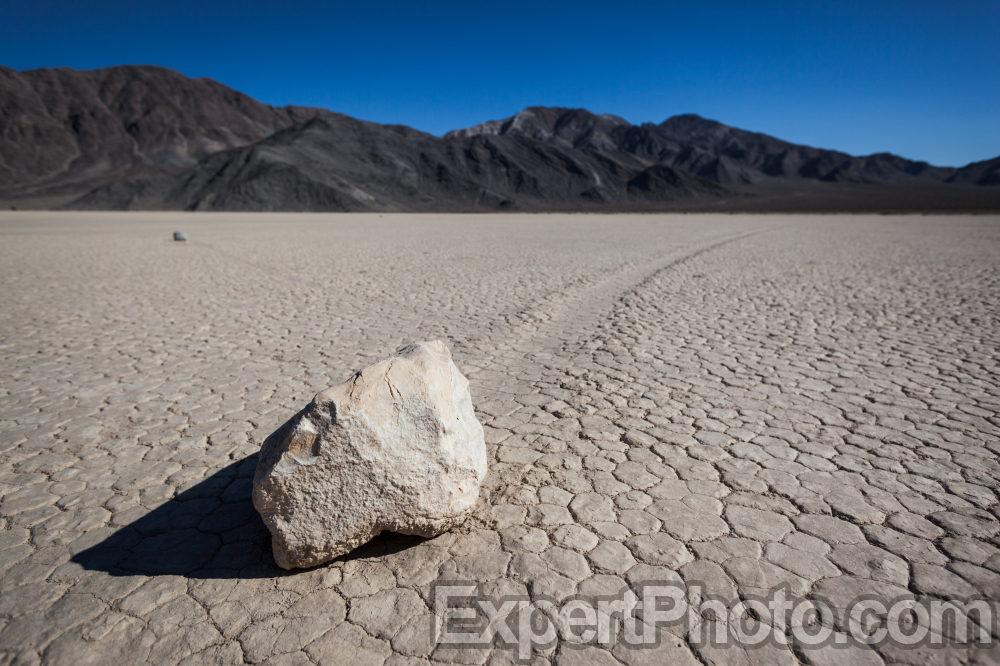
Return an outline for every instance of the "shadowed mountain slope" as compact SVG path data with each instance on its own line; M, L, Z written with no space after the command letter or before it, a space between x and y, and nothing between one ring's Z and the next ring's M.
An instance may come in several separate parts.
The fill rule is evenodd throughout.
M633 126L623 119L609 114L597 115L583 109L573 109L542 107L530 107L510 118L499 121L492 121L463 130L454 130L446 134L446 138L488 135L520 135L561 147L600 150L616 150L620 148L620 137L624 130Z
M124 180L97 189L71 204L72 208L271 211L449 210L583 208L599 204L642 207L651 203L702 196L720 196L726 191L718 185L662 165L652 165L627 153L580 150L553 145L522 136L483 136L440 138L358 120L340 114L328 113L288 128L250 146L219 152L173 178L145 178Z
M958 170L948 178L948 183L983 185L1000 185L1000 157L988 160L972 163Z
M602 150L622 150L648 161L678 168L703 178L725 184L750 184L774 178L802 179L835 182L890 184L942 183L957 171L953 168L937 167L888 154L854 157L844 153L793 144L762 134L741 130L692 114L675 116L658 125L650 123L635 126L615 116L597 115L578 109L531 107L510 118L452 132L448 136L507 135L524 135L550 144Z
M169 174L191 166L213 152L254 142L294 123L316 115L319 110L300 107L274 108L209 79L190 79L173 70L150 66L122 66L81 72L67 68L30 70L21 72L0 66L0 191L26 193L57 189L77 189L136 173Z
M190 79L170 69L148 66L123 66L97 70L43 69L19 72L0 66L0 201L9 206L115 209L250 210L482 210L486 209L721 210L994 210L1000 208L1000 187L1000 172L1000 158L956 168L936 167L886 153L861 157L799 145L688 114L637 126L619 117L578 109L531 107L511 117L435 137L403 125L378 125L324 110L301 107L271 107L209 79Z

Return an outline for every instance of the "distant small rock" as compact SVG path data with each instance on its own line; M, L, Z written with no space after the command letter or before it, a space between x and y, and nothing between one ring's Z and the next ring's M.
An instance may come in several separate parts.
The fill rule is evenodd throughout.
M174 232L173 237L174 241L186 241L188 237L186 233L182 232Z
M488 467L483 427L476 419L466 379L452 361L449 350L440 341L412 344L355 374L349 381L317 394L311 403L264 441L253 485L253 503L272 535L274 561L284 569L316 566L357 548L385 530L405 534L432 537L460 525L474 509Z

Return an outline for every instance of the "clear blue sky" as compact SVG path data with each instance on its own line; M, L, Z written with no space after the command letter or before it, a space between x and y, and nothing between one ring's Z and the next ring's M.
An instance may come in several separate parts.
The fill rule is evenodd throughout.
M1000 155L1000 1L839 2L587 2L376 2L328 3L200 2L0 0L0 64L17 69L63 66L86 69L129 63L163 65L193 77L208 76L270 104L316 105L377 122L407 124L435 134L511 115L529 105L568 106L615 114L637 124L689 112L796 142L858 154L887 151L941 165L959 165Z

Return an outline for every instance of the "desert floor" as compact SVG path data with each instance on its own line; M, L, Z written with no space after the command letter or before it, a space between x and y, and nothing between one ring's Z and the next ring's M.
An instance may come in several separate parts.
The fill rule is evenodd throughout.
M429 635L434 581L474 579L491 595L603 595L640 580L698 581L722 597L752 596L784 583L794 594L827 597L837 609L859 594L1000 598L1000 526L996 490L1000 484L1000 216L566 215L375 215L2 212L0 230L0 664L307 664L510 663L511 650L435 648ZM269 538L249 500L259 443L320 391L410 341L442 339L469 380L489 449L490 469L477 511L462 530L429 540L386 534L341 560L309 571L283 572L271 560ZM994 663L994 650L962 648L702 648L677 628L653 650L576 649L563 642L535 652L535 664L838 663ZM185 244L170 240L175 229L190 234Z

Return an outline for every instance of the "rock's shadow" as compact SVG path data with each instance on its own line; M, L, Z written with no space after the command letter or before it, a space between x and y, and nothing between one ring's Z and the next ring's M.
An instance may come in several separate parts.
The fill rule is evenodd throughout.
M115 532L101 542L74 555L72 561L88 569L104 571L114 575L181 575L197 578L224 578L278 575L282 570L275 565L270 553L270 536L251 502L251 485L257 462L257 454L228 466Z
M114 575L180 575L192 578L258 578L293 574L301 570L286 571L276 565L272 557L270 534L252 504L251 489L258 456L254 454L228 466L115 532L100 542L74 555L71 560L89 570L98 570ZM385 533L336 561L374 557L403 550L425 540L421 538Z

